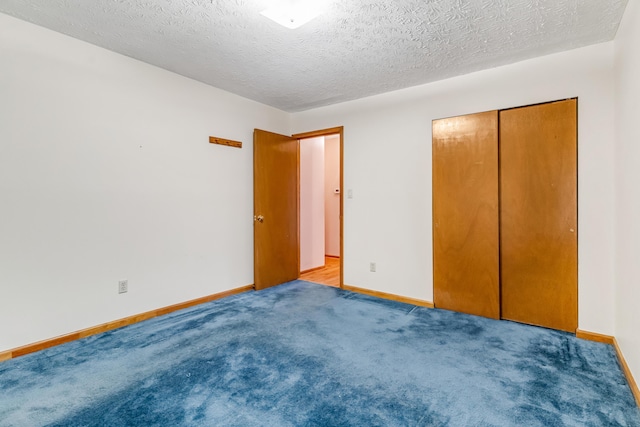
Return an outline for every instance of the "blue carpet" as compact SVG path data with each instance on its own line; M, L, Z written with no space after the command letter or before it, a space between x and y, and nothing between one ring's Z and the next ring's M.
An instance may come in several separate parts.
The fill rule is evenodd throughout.
M297 280L271 289L226 298L9 361L0 363L0 426L442 426L640 426L640 415L611 346L580 340L565 333L434 309L428 309L379 299Z

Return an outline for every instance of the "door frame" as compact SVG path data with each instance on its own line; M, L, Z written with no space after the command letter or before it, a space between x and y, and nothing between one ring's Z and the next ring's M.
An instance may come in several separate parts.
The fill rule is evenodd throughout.
M344 220L344 191L343 187L344 171L344 125L336 127L301 133L293 134L292 137L298 140L299 145L302 139L333 135L339 135L339 143L340 163L339 167L340 175L339 183L340 193L339 216L340 246L340 289L344 289ZM300 228L300 206L299 202L300 198L300 159L298 158L298 226ZM298 258L300 261L300 242L298 242ZM300 263L298 269L300 275Z

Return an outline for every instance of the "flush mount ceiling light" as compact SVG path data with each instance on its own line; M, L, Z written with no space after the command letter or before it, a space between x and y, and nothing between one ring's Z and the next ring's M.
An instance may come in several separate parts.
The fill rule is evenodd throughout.
M323 13L322 2L317 0L283 0L274 2L272 6L261 12L262 15L287 28L292 29L298 28Z

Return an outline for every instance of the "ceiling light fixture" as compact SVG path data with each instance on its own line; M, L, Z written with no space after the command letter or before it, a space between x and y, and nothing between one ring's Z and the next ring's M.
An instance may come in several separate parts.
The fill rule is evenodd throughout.
M309 22L323 13L322 2L317 0L281 0L274 3L272 6L261 12L262 15L287 28L294 29L299 27Z

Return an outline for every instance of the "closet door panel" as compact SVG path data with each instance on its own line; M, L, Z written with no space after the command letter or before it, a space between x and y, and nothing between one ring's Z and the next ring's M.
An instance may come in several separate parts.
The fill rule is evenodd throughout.
M480 113L433 121L432 173L433 207L434 302L436 307L493 318L500 318L499 272L498 169L498 111Z
M501 198L500 223L502 318L572 332L577 329L577 102L576 99L500 111L500 194Z

